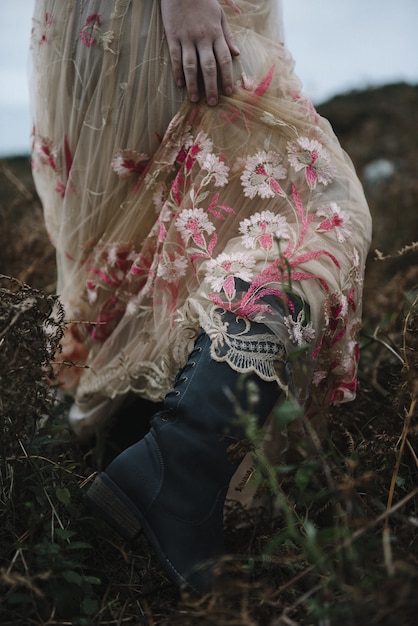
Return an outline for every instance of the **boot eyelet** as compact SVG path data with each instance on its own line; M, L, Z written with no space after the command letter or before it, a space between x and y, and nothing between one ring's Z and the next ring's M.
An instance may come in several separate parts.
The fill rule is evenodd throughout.
M185 376L184 376L180 378L178 382L180 383L185 382L189 379Z

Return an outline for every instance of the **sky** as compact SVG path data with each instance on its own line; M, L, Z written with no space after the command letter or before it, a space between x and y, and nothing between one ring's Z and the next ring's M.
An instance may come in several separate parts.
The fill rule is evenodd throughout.
M418 85L418 0L284 0L285 39L296 61L296 72L302 80L305 91L317 105L335 95L356 89L362 89L400 81ZM28 88L29 41L34 0L0 0L0 157L29 153L31 121Z

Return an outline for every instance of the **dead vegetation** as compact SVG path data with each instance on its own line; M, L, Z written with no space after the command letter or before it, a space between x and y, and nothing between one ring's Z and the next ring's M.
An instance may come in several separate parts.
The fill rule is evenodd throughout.
M344 625L413 626L418 610L418 480L418 245L418 201L417 142L418 88L397 85L339 97L321 108L352 157L363 180L374 218L375 228L366 281L359 392L356 401L331 412L328 435L319 458L309 458L297 465L278 469L262 481L279 503L274 516L262 511L231 510L227 520L228 557L219 566L219 576L215 592L198 599L177 592L166 579L143 539L129 546L84 508L82 495L91 478L90 460L65 426L66 401L55 394L48 383L48 365L62 334L63 323L59 300L53 295L55 280L54 253L44 231L41 209L32 184L28 158L3 161L0 165L0 427L0 623L6 625L48 625L241 626L323 626Z

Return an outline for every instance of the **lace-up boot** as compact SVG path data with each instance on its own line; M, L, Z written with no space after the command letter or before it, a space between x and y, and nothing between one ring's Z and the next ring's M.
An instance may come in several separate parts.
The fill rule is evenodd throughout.
M164 399L164 408L153 417L150 432L141 440L120 454L95 480L86 497L91 507L123 536L130 541L142 530L169 576L178 586L186 586L199 593L206 591L213 576L213 565L224 549L223 508L228 485L245 452L231 459L228 447L245 437L245 429L236 418L236 407L248 408L248 380L254 381L258 387L258 402L251 409L261 425L272 411L279 395L277 382L265 382L253 373L244 378L226 363L213 360L210 353L211 341L206 333L200 333L186 364L177 377L173 389ZM266 327L259 324L259 332L266 332Z

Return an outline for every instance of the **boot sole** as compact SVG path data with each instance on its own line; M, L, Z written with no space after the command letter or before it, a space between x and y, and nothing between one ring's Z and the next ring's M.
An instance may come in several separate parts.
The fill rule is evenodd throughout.
M147 521L142 520L142 515L132 502L119 488L105 472L96 477L85 498L88 505L97 516L103 519L126 540L131 541L141 533L145 536L156 554L160 562L170 579L179 587L187 586L198 594L202 593L180 574L165 554Z

